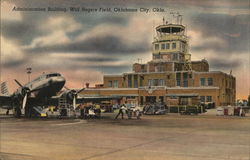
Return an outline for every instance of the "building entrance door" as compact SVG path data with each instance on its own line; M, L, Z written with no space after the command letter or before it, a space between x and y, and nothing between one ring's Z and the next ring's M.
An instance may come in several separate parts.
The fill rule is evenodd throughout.
M146 96L146 103L156 103L156 96Z

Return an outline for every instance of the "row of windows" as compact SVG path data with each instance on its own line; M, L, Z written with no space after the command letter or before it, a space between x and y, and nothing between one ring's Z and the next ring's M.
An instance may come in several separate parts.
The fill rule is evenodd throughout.
M176 43L174 42L172 43L163 43L162 42L160 47L160 45L160 44L155 44L154 48L155 46L155 50L159 50L160 48L161 47L162 50L168 49L172 48L170 49L176 49Z
M118 88L118 80L113 80L115 81L110 80L109 82L108 80L108 87L113 88Z
M165 82L164 79L149 79L148 82L148 86L165 86Z
M172 42L174 43L164 43L156 44L154 45L154 49L157 50L161 49L161 50L176 49L177 48L177 43L176 42ZM178 44L180 44L180 49L181 51L185 51L186 49L186 43L182 42L179 42Z
M181 79L181 75L180 73L176 73L176 86L179 86L188 87L188 73L183 73L183 79ZM165 80L163 79L149 79L148 82L148 86L165 86ZM206 82L206 78L200 78L200 85L203 86L213 86L213 78L207 78L207 85ZM142 78L140 78L136 75L134 75L134 87L137 88L138 86L142 86ZM108 87L113 88L118 88L118 80L113 80L108 81ZM132 86L132 75L128 75L128 87L131 88ZM140 80L138 85L138 79ZM171 76L168 76L168 80L170 77Z
M200 96L200 101L203 102L212 102L212 96Z
M188 87L188 80L184 80L182 81L183 85L182 86L184 87ZM181 81L179 78L177 81L176 79L176 86L181 86Z
M171 53L173 54L164 55L160 55L160 54L153 55L153 59L165 59L170 60L171 57L171 60L175 61L179 59L179 54L175 53Z
M179 86L188 87L188 78L192 78L192 74L188 74L187 72L183 72L182 75L183 78L181 82L181 74L182 73L178 72L176 74L176 86ZM182 81L182 86L181 84Z
M213 78L207 78L207 85L206 82L206 78L200 78L200 86L207 86L205 85L209 86L213 86Z

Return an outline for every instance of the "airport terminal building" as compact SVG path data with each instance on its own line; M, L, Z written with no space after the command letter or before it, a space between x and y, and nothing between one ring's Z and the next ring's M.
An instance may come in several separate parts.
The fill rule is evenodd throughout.
M86 88L81 94L85 96L114 96L121 97L122 102L126 101L141 104L160 102L169 105L184 104L191 105L194 103L200 102L209 103L214 102L216 106L234 104L236 96L236 80L233 75L224 73L220 71L209 71L209 65L208 61L204 59L199 61L192 61L189 51L188 38L185 34L185 27L180 23L174 24L170 24L163 22L163 24L156 27L156 32L157 34L152 43L152 60L144 64L138 63L133 64L132 68L132 72L126 73L122 73L118 75L104 75L103 79L103 83L92 88Z

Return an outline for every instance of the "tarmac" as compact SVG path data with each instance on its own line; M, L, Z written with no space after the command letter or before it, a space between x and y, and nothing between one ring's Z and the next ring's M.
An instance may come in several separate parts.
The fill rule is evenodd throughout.
M91 119L87 120L77 119L24 119L26 118L17 119L4 115L0 115L0 137L1 141L0 145L0 159L3 160L111 160L115 159L124 160L250 160L250 117L243 117L206 115L194 115L188 116L174 114L142 116L140 120L134 119L123 119L114 120L116 113L103 113L101 119Z

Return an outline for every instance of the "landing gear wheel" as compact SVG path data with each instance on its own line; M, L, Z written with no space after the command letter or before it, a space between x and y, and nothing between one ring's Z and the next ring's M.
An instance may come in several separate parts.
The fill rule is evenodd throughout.
M21 116L21 111L20 107L16 106L18 107L14 107L13 112L14 117L16 118L20 118Z
M26 106L25 111L25 117L27 118L31 118L32 112L32 108L30 106Z
M9 109L7 109L6 114L7 115L9 115Z

